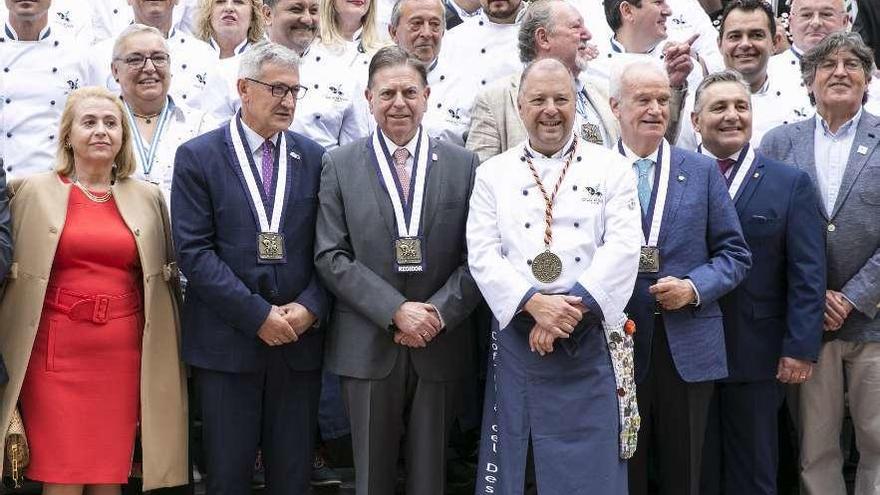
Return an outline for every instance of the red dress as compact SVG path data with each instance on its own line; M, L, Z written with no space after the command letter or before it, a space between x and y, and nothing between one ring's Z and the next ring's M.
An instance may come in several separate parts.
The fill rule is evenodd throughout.
M25 476L43 482L73 484L117 484L126 482L130 472L139 412L141 346L143 325L142 282L137 248L131 232L124 222L113 199L104 203L93 202L74 185L71 189L65 225L57 247L40 322L20 398L21 409L31 450L31 461Z

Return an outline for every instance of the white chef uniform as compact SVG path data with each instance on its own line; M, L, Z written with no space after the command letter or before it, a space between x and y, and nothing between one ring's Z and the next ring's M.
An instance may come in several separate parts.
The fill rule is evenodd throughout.
M0 154L4 159L7 178L24 176L53 169L56 163L57 139L60 118L68 95L74 90L85 85L85 70L82 64L82 52L73 38L57 33L51 22L40 34L38 41L19 42L14 30L7 24L0 36Z
M95 41L102 41L109 38L114 38L126 27L133 22L134 18L133 12L127 0L88 0L91 10L91 18ZM179 0L172 13L172 26L176 29L192 35L195 31L199 8L198 0ZM72 2L85 3L80 0L68 0Z
M170 74L172 75L170 93L177 102L206 112L219 121L231 118L235 111L234 100L230 94L227 82L216 68L216 54L208 44L174 28L167 39L171 59ZM111 67L115 38L109 38L92 46L87 57L88 84L103 86L115 92L119 92L119 85L113 78Z
M50 26L59 35L73 38L79 47L87 47L94 42L94 33L89 9L79 0L53 0L48 13ZM8 10L4 4L0 4L0 21L8 21Z

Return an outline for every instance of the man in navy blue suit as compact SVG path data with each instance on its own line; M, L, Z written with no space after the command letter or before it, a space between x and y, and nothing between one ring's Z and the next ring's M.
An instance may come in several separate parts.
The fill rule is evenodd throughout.
M622 136L617 148L632 164L642 216L643 235L638 278L626 311L635 322L635 369L639 410L642 420L636 453L629 463L630 495L645 495L648 491L647 475L649 454L658 461L660 495L697 495L706 418L715 380L727 375L721 312L717 300L741 283L750 265L750 255L724 181L714 161L698 154L673 147L663 139L667 129L671 92L667 74L656 61L637 61L611 75L611 108L620 122Z
M181 146L177 151L171 199L174 237L179 264L189 283L183 310L183 358L193 369L195 386L201 400L208 494L248 494L258 444L263 452L268 493L299 495L307 492L314 441L324 337L318 323L327 311L327 299L314 271L312 259L322 148L311 140L289 131L297 100L306 90L298 84L298 55L279 45L261 42L243 55L237 85L242 103L241 113L226 124Z
M783 383L800 384L809 379L820 348L825 300L825 253L823 227L817 206L818 199L808 174L758 153L750 147L752 118L750 94L747 84L736 71L727 70L707 76L696 90L693 123L702 138L701 153L715 159L727 182L730 197L734 201L746 239L752 252L752 270L739 287L721 299L729 373L727 378L716 383L704 453L702 495L729 494L775 495L778 458L778 409L784 396Z

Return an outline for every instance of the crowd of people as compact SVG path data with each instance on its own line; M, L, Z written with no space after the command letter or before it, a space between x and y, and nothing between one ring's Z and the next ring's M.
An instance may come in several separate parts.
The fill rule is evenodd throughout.
M803 495L845 495L841 433L848 413L859 452L855 495L880 495L880 84L877 10L871 0L792 0L785 6L752 0L608 0L5 0L0 47L0 369L0 426L23 423L29 450L25 467L5 448L2 476L39 481L47 495L116 495L131 477L142 478L144 491L190 484L198 474L210 495L250 493L258 459L268 494L303 494L312 486L342 482L323 461L322 443L350 436L357 495L391 495L401 488L410 495L445 494L452 428L480 431L479 458L471 476L476 494L776 495L783 417L794 426L795 469Z

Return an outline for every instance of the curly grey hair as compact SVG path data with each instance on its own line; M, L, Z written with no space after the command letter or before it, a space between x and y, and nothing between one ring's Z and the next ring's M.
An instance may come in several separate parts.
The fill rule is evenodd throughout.
M864 42L859 34L851 32L838 32L829 35L801 58L801 69L803 82L807 88L811 87L815 80L817 69L825 59L840 51L849 51L858 59L864 72L866 83L870 83L872 74L875 68L873 52ZM816 104L815 95L811 91L809 95L812 105ZM868 95L866 90L861 103L867 102Z

